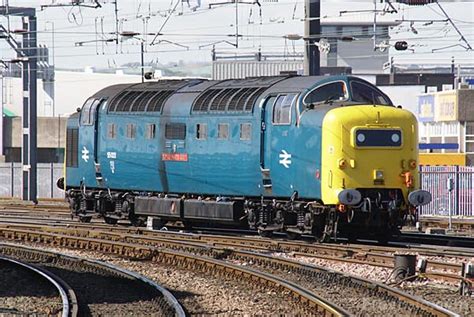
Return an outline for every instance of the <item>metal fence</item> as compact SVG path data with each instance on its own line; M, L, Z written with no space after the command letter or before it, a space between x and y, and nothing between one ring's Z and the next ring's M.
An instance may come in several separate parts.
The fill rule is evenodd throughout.
M443 216L448 217L451 209L451 215L461 217L474 217L474 167L456 166L422 166L420 172L420 180L422 188L432 193L433 201L420 209L420 215L425 216ZM56 187L56 182L63 174L63 164L59 163L39 163L37 167L38 169L38 198L63 198L65 192ZM21 197L22 191L21 171L22 167L21 163L0 163L0 197ZM448 183L452 184L452 190L448 190Z
M58 178L62 177L63 173L63 164L59 163L39 163L37 166L37 177L38 181L37 194L38 198L64 198L64 191L61 190L55 185ZM22 195L22 167L21 163L0 163L0 197L13 197L20 198Z
M431 203L425 206L420 209L420 215L425 216L444 216L448 217L449 215L463 217L474 216L474 167L468 166L422 166L420 175L421 187L426 190L432 193L433 199Z

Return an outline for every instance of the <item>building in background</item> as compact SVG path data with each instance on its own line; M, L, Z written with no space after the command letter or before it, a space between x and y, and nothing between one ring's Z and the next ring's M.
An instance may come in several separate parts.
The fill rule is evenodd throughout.
M417 116L419 121L420 155L420 163L424 165L474 165L474 90L465 85L464 88L423 94L418 97L418 107Z
M335 19L322 19L321 24L321 38L329 44L329 51L321 53L320 57L322 70L322 74L331 73L378 74L384 72L384 66L389 60L389 50L374 50L374 35L375 33L377 43L389 41L389 29L400 24L400 22L390 21L379 21L374 33L373 26L373 21L353 21L347 20L342 22ZM273 76L278 75L283 71L293 71L299 74L303 74L303 53L292 52L287 54L262 52L258 51L253 54L246 54L240 55L223 53L214 51L212 61L212 78L217 80L262 76ZM298 35L288 35L288 39L300 39Z
M51 90L49 85L43 86L43 79L38 79L38 137L38 163L62 162L64 158L65 126L67 117L81 107L88 97L103 88L114 84L140 82L142 76L132 75L94 73L90 68L83 72L59 71L55 72L54 88ZM1 102L3 110L3 116L0 126L1 131L0 135L2 142L0 150L0 161L11 162L20 162L21 158L22 134L21 130L22 100L22 79L18 77L0 77L2 90ZM45 90L40 87L49 87ZM55 91L53 96L50 91Z

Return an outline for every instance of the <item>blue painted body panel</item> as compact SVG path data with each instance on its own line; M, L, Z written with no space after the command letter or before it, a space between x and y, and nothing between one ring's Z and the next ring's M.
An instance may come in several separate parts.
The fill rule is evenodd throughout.
M201 91L185 87L182 92L177 92L168 99L162 113L107 113L107 102L103 103L98 112L97 124L98 140L94 141L94 126L80 126L79 147L79 168L67 168L67 187L79 187L81 181L89 188L109 188L113 190L182 193L234 196L259 196L290 197L296 190L300 198L317 199L321 197L321 186L319 174L321 170L321 126L325 115L331 106L324 106L311 110L304 110L302 104L302 95L314 87L330 80L348 80L347 76L329 77L319 77L306 77L283 80L266 91L256 102L252 112L248 113L206 114L191 113L192 103ZM292 109L291 124L278 126L271 123L271 106L264 105L266 99L279 93L298 93L299 97ZM164 136L165 124L169 122L186 123L186 140L166 140ZM269 169L272 182L271 192L263 190L261 166L261 150L262 146L264 168ZM174 150L188 155L188 161L162 161L162 153L170 153ZM229 140L218 140L217 135L218 123L229 123ZM251 140L240 140L240 123L251 123ZM208 136L206 140L196 140L196 125L198 124L207 124ZM156 137L150 140L145 137L147 124L156 124ZM126 139L127 124L135 124L137 128L135 139ZM108 125L114 123L117 127L117 135L115 139L108 138ZM104 181L100 184L96 179L94 160L100 164L100 170ZM285 152L291 155L291 163L286 167L280 161ZM261 129L262 119L266 127L261 145ZM83 150L89 151L89 157L87 161L81 157ZM68 124L70 126L77 125L77 118L72 118ZM97 158L93 157L97 143ZM208 82L201 84L209 86L213 83Z

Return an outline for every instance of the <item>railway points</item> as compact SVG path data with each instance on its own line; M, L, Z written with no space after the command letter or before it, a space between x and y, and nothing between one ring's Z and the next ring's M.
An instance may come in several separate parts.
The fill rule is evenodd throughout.
M65 220L63 226L59 223L54 227L43 225L12 224L5 228L1 227L2 236L27 241L50 241L56 247L62 245L71 248L83 247L110 252L124 252L129 256L138 257L139 249L138 245L145 247L142 259L148 259L152 257L146 248L155 247L161 250L165 249L191 253L221 259L233 259L234 254L245 254L246 250L275 254L278 261L285 262L284 258L299 262L314 263L335 267L342 266L347 273L347 266L353 268L349 271L363 271L372 272L381 269L383 278L378 278L386 283L393 268L393 253L402 252L407 248L354 245L343 246L334 244L322 245L300 241L287 241L280 239L263 239L256 237L219 236L214 234L193 234L168 231L151 231L135 228L116 226L112 227L99 223L94 226L90 224L81 224L71 225ZM413 247L410 252L419 256L427 261L426 272L420 273L420 279L427 281L434 285L446 283L452 288L457 288L462 280L460 273L460 263L472 257L472 252L457 252L453 250L439 250ZM422 287L413 289L408 286L408 290L417 294L430 294ZM251 263L259 263L260 260L244 260L246 267ZM126 243L119 248L111 246L114 242L119 243ZM375 278L371 274L363 273L364 278ZM96 239L103 239L104 246L100 246L101 242ZM59 235L54 240L51 235ZM88 237L93 238L88 242Z
M138 259L149 259L153 261L170 264L187 266L184 253L173 251L166 251L178 248L194 254L201 254L201 257L194 257L193 262L199 267L203 265L200 261L207 263L213 267L219 264L210 258L246 261L245 267L252 262L274 270L279 268L286 272L293 266L295 273L308 270L309 277L319 277L318 283L313 282L312 287L321 290L322 285L330 282L338 284L344 278L352 283L341 283L346 287L351 287L357 289L362 288L362 292L367 298L368 294L363 292L364 287L372 289L374 284L366 285L367 283L354 277L343 276L331 271L327 271L321 267L305 267L297 262L246 251L220 248L218 243L214 248L204 244L185 242L178 240L169 241L156 239L154 243L152 239L123 236L118 239L112 235L107 237L105 233L90 233L96 238L89 238L82 233L78 232L68 235L63 230L62 234L31 230L11 229L1 229L2 236L15 240L33 241L43 243L50 243L54 246L61 246L90 249L104 252L120 254ZM415 311L420 315L424 311L438 312L436 314L451 315L451 313L421 300L412 298L380 284L376 284L380 294L371 296L380 296L380 300L387 297L387 291L390 295L388 303L394 300L396 311L407 305L398 306L399 301L406 303L410 302L409 311ZM350 306L353 313L363 306ZM153 244L162 247L153 251ZM202 256L208 254L209 260L205 260ZM355 293L354 298L359 298L360 294ZM326 287L332 288L336 286L332 284ZM348 305L340 301L338 305ZM323 274L335 275L330 277ZM162 248L168 243L167 248Z

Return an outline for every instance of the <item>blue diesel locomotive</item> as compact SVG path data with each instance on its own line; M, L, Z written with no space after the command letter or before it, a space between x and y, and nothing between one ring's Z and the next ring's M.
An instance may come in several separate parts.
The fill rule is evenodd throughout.
M328 237L340 232L384 234L398 230L405 215L416 212L416 206L428 203L432 197L429 193L418 189L418 165L417 121L411 113L393 105L390 99L375 86L359 78L351 76L277 76L220 81L196 79L160 81L110 86L96 93L68 120L65 168L65 176L57 185L65 189L73 215L87 223L94 214L103 217L107 223L115 223L120 219L128 219L137 224L150 215L164 222L180 221L187 225L220 225L256 228L263 235L269 235L274 231L284 231L294 236L309 232L318 237Z

